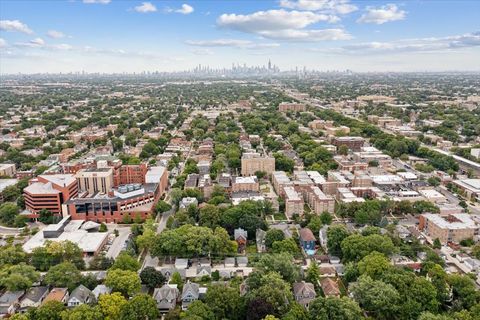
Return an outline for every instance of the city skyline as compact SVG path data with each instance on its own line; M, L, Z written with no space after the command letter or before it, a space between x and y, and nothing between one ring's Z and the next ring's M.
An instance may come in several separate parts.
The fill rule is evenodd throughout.
M352 70L357 72L382 71L404 72L415 71L479 71L480 35L475 15L480 9L480 4L473 1L444 2L440 1L421 2L325 0L292 0L248 2L241 1L144 1L77 0L73 1L1 1L0 6L0 70L1 74L30 73L67 73L71 72L108 73L129 73L146 71L173 72L191 70L201 65L219 69L231 67L232 63L251 66L264 66L270 58L282 71L305 67L311 70L325 71L334 70Z

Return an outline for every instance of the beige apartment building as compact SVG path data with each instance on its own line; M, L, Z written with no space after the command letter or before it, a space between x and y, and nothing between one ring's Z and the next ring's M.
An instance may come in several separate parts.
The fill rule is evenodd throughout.
M291 111L297 112L300 111L304 111L306 110L306 106L304 104L296 103L288 103L284 102L280 104L279 103L278 110L282 112Z
M259 192L259 184L258 180L256 176L248 176L246 177L236 177L233 183L232 184L232 192Z
M0 176L3 176L14 177L16 173L16 168L15 164L0 164Z
M268 156L262 156L258 153L243 153L241 160L241 172L242 176L250 176L255 175L255 172L261 171L265 172L269 175L275 171L275 158Z
M335 209L335 200L332 196L328 196L323 193L320 188L316 186L312 186L306 194L306 198L312 211L316 213L316 214L320 214L324 212L328 212L333 214Z
M449 242L458 243L463 240L473 238L479 234L479 225L471 218L469 214L452 214L443 216L438 214L424 214L419 217L419 229L422 230L433 240L438 238L443 245Z
M75 177L78 183L80 192L84 191L90 193L88 194L102 193L106 194L112 189L114 185L113 172L113 168L92 168L80 170L76 173Z
M285 213L288 217L292 217L294 215L292 214L297 214L301 216L303 216L304 212L304 201L302 197L292 186L288 186L283 188L285 195Z

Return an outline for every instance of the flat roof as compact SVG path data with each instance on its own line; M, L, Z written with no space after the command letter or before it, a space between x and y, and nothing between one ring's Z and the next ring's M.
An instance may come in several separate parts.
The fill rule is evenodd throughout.
M235 179L235 183L240 184L248 184L257 183L257 177L255 176L247 176L245 177L236 177Z
M18 179L0 179L0 192L1 192L7 187L15 185L18 181Z
M46 180L63 187L67 186L74 182L76 182L76 178L71 174L53 174L51 175L42 175L38 176Z
M166 170L166 168L162 166L155 166L149 168L145 176L145 182L148 183L159 183Z
M445 229L467 229L478 228L478 227L469 214L452 214L447 216L443 216L436 214L422 214L425 218L431 221L439 227ZM446 219L448 217L455 217L458 221L451 222Z
M425 197L428 198L445 198L441 193L433 189L421 189L423 190L419 190L419 193Z
M56 194L60 193L60 191L53 188L52 183L48 182L49 183L35 182L24 188L24 191L31 194Z
M293 187L287 187L289 186L285 187L284 186L284 191L286 195L287 200L294 201L298 201L303 199L299 196L299 195L295 190Z

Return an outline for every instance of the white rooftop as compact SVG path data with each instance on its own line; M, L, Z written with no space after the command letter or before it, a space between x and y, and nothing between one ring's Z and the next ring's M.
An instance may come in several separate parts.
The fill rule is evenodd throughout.
M16 179L0 179L0 192L2 192L6 187L14 185L19 181Z
M286 195L287 200L294 201L298 201L303 199L299 196L299 194L295 191L296 190L292 187L287 186L289 187L284 187L284 191Z
M63 187L67 186L76 181L76 178L71 174L55 174L51 175L42 175L38 176L40 177L55 184Z
M161 178L166 170L166 168L161 166L155 166L149 168L145 176L145 183L158 183L160 182Z
M445 199L445 197L439 192L433 189L422 189L424 190L419 190L419 193L425 197L425 198L430 199L440 198Z
M31 194L56 194L60 193L60 191L53 188L51 181L47 183L35 182L25 188L24 191L25 191Z
M437 225L438 227L446 229L455 229L478 228L478 227L469 214L454 214L448 215L455 218L459 221L451 222L446 220L446 216L442 216L437 214L424 214L423 216Z
M235 183L240 184L252 184L257 183L257 177L255 176L247 176L245 177L236 177L235 182Z

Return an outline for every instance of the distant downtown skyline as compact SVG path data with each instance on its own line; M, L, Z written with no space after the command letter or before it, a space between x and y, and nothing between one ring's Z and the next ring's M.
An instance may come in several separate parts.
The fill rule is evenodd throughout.
M47 73L88 72L111 73L153 71L165 72L191 70L200 64L216 68L230 68L232 64L263 65L270 59L282 70L292 70L296 67L322 71L332 70L377 71L480 71L480 25L478 21L480 1L371 1L323 0L237 1L233 0L203 1L150 1L90 0L24 1L2 0L0 4L0 73Z

